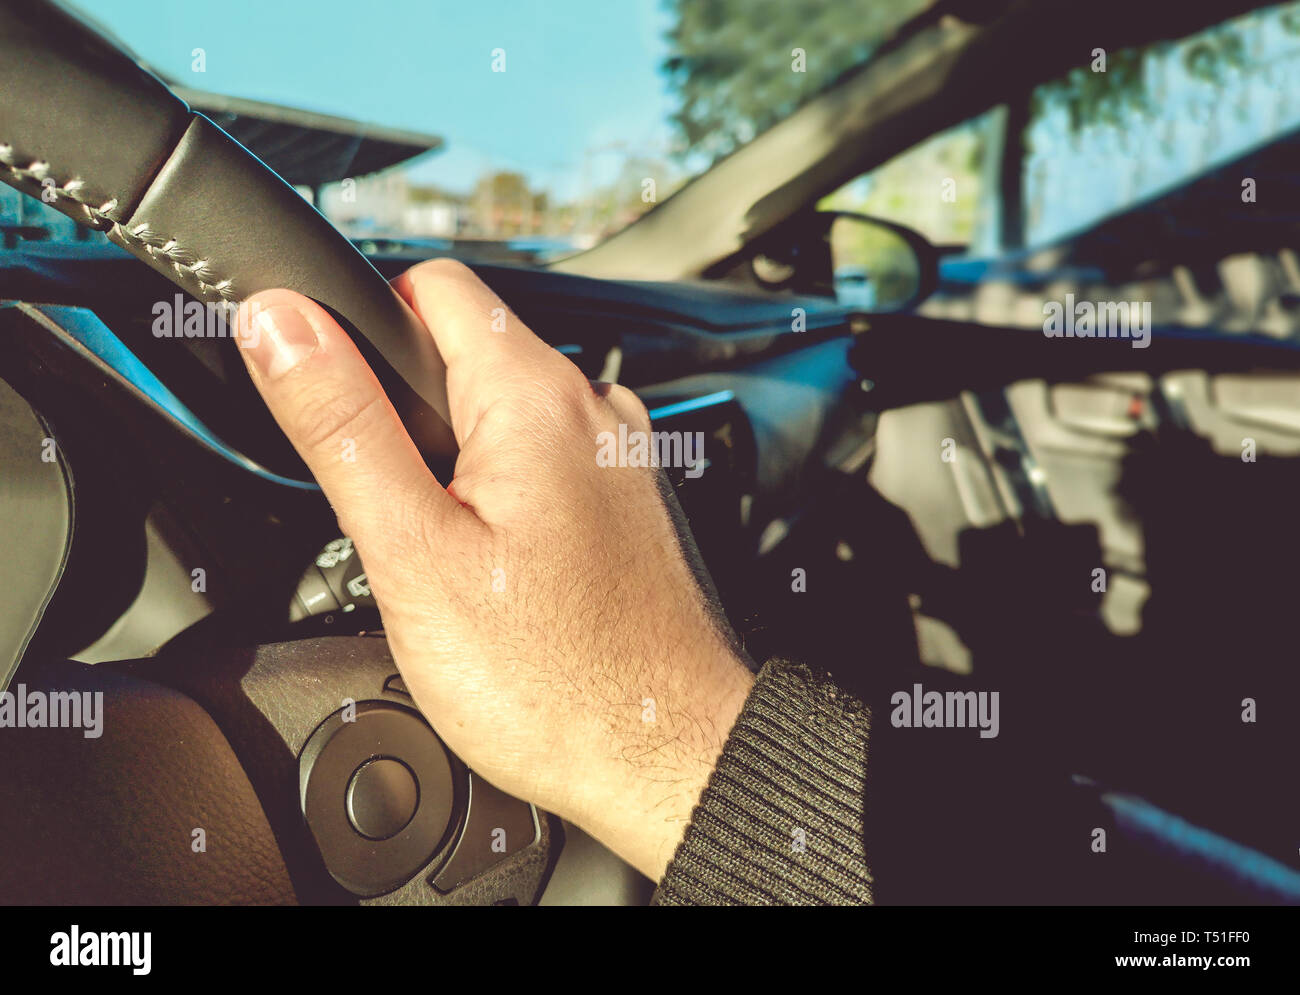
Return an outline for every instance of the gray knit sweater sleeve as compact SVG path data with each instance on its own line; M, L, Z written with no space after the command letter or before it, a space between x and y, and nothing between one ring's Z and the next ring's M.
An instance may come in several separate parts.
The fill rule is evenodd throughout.
M867 864L864 837L869 711L862 703L838 688L828 676L797 664L773 660L762 669L653 900L658 905L769 904L859 904L872 902L872 876Z

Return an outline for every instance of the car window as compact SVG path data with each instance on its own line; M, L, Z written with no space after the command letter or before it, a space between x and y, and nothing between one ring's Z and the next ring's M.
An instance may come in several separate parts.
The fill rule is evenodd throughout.
M972 246L981 242L988 234L991 219L984 217L987 204L996 197L996 180L986 177L999 132L1000 111L992 111L939 133L840 188L819 203L820 209L853 211L894 221L915 229L935 244Z
M935 243L967 246L973 255L990 255L1002 249L1044 246L1078 233L1236 159L1254 149L1285 140L1300 126L1300 4L1292 3L1249 13L1182 40L1111 52L1092 50L1087 64L1033 89L1022 108L1003 106L933 136L839 188L820 203L823 208L859 211L911 226ZM1005 179L1001 167L1004 134L1011 137L1007 150L1019 163ZM1018 211L1003 211L1002 200L1013 197ZM1005 231L1008 216L1017 221L1019 230Z
M1042 245L1071 234L1241 156L1254 147L1277 140L1300 126L1300 5L1290 4L1242 16L1178 42L1108 54L1104 73L1083 67L1034 91L1023 166L1025 243Z

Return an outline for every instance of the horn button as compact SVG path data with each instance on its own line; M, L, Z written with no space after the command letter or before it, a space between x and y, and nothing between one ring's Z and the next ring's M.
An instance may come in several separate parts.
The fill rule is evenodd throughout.
M413 819L419 803L419 787L414 775L404 763L393 758L385 757L368 761L360 766L353 775L347 791L346 804L349 820L356 831L370 840L387 840L398 834Z
M425 868L449 840L464 791L446 748L425 720L413 710L386 702L370 701L333 713L312 733L299 759L301 807L331 877L355 895L371 898L395 890Z

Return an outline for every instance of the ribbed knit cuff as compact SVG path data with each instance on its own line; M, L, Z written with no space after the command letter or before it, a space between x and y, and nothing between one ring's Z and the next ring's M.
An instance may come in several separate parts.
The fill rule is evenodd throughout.
M862 904L872 902L872 878L866 859L864 836L869 711L861 702L839 689L829 677L802 665L770 660L762 669L719 758L718 764L692 815L692 821L651 903L659 905L779 904Z

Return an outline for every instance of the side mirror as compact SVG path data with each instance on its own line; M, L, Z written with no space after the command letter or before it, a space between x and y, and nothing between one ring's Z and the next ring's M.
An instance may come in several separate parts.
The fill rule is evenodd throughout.
M799 216L765 236L750 259L754 278L765 287L834 297L842 304L875 313L905 310L923 301L937 287L939 250L920 234L901 225L868 216L838 211L818 211Z

